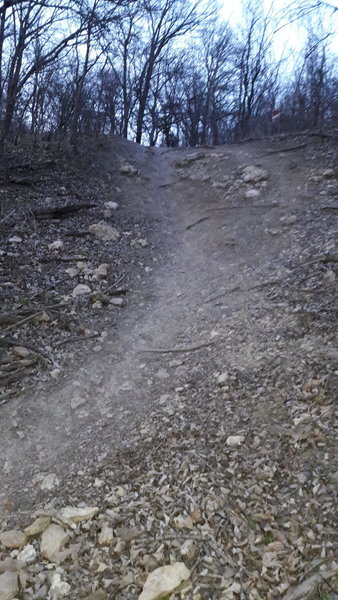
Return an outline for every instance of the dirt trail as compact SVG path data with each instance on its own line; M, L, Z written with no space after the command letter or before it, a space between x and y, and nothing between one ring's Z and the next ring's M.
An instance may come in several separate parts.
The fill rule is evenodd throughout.
M226 435L251 435L258 427L277 440L284 425L289 426L294 415L283 401L294 393L294 380L299 390L305 377L321 379L321 361L326 365L325 386L331 387L332 329L323 327L318 314L310 327L295 310L303 298L302 291L313 274L300 266L310 257L332 250L331 216L318 206L318 185L327 191L334 180L325 175L318 184L309 182L311 160L318 150L305 149L271 154L269 145L256 143L238 146L176 151L157 149L142 155L147 182L148 203L144 203L144 211L161 222L161 235L156 241L159 255L166 257L158 268L154 262L140 277L140 283L117 332L109 333L105 343L72 378L54 388L3 407L0 429L0 440L3 471L0 498L3 516L7 518L6 499L14 497L17 510L26 511L51 497L60 499L68 493L87 489L86 473L101 469L120 452L144 455L154 430L167 427L168 419L161 412L171 396L179 397L194 414L212 393L237 394L237 401L224 411ZM319 263L313 267L320 287L330 296L331 275L325 275L333 266ZM41 490L41 482L48 473L57 475L51 490ZM254 164L260 170L244 183L243 169ZM204 421L206 439L211 434L212 422ZM330 164L324 154L321 172ZM145 443L140 432L145 426L147 430ZM317 362L318 374L311 366Z

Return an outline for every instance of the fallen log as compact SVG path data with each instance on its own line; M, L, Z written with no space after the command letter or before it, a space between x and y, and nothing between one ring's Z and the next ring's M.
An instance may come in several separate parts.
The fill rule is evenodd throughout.
M82 210L86 210L97 207L98 204L86 203L84 204L75 204L58 207L56 206L47 207L35 209L32 212L35 217L39 219L58 218L66 218Z

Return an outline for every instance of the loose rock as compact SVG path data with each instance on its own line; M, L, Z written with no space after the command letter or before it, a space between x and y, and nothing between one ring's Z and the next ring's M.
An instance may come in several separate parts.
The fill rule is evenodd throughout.
M0 542L4 547L13 549L18 548L22 546L26 543L27 539L25 533L19 530L10 530L3 532L0 536Z
M41 539L41 545L40 547L42 555L50 560L51 560L57 552L59 552L68 539L68 536L65 532L63 528L59 525L52 523L43 533Z
M180 586L183 581L187 580L190 576L190 572L183 562L178 562L173 564L157 568L148 577L144 585L143 590L139 597L139 600L160 600L175 591Z

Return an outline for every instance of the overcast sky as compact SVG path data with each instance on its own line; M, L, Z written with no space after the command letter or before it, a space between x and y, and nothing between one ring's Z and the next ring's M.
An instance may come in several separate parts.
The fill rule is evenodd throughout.
M302 51L306 37L306 30L303 24L298 21L287 25L278 32L275 37L274 49L277 57L288 55L293 55L293 59L297 58L297 51ZM221 7L221 14L233 27L240 26L243 21L242 6L245 3L240 0L220 0ZM333 13L332 9L328 8L321 11L325 34L329 31L334 32L330 37L330 45L331 49L338 54L338 11ZM273 0L273 13L279 13L290 5L290 0ZM271 6L271 0L260 0L263 4L267 13ZM331 6L338 7L338 0L328 0ZM315 12L311 15L315 18Z

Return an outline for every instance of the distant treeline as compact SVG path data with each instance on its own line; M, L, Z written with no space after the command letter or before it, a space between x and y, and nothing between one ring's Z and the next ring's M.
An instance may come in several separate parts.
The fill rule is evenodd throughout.
M327 2L299 1L291 3L286 12L264 14L261 1L246 1L242 25L234 30L219 17L217 6L212 2L181 0L1 0L0 5L0 151L25 135L36 141L44 137L60 140L67 139L76 150L80 136L96 136L113 133L147 144L183 145L216 144L280 132L338 128L337 58L331 51L333 32L323 27L322 23L334 24L338 17L338 10ZM295 22L307 29L303 50L291 61L287 50L277 59L275 39L280 30Z

